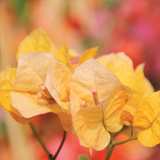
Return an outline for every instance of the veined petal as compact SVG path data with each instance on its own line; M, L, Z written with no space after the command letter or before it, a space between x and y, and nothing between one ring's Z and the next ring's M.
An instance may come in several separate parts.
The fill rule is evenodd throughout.
M11 102L9 101L11 101L10 94L12 90L14 80L16 76L16 68L12 68L12 69L8 67L7 70L7 71L2 72L0 75L0 103L2 104L2 108L6 110L12 117L15 120L19 123L25 124L30 122L33 119L29 118L25 118L17 111L19 110L17 110L11 106Z
M75 122L75 130L78 136L79 137L91 148L98 150L102 150L109 144L110 140L110 134L106 130L104 127L102 120L103 116L102 111L102 104L99 105L94 107L92 107L84 108L78 111L75 117L74 124Z
M58 61L63 63L68 67L71 69L71 63L69 59L69 52L65 43L58 51L55 56Z
M52 54L44 52L32 52L34 53L21 54L18 62L18 66L15 80L13 86L13 90L16 91L37 92L42 92L39 87L38 84L40 82L45 82L47 74L48 68L51 63L55 58Z
M135 80L135 78L133 66L132 60L122 52L121 52L114 54L114 53L106 55L101 56L97 58L97 61L102 64L109 70L112 72L118 77L122 84L123 84L131 88L131 90L134 86Z
M138 135L138 139L144 146L151 147L155 146L155 145L160 143L160 131L159 133L160 127L160 91L153 93L143 99L141 103L137 109L136 113L134 117L133 127L137 128L142 132Z
M74 73L72 76L70 81L69 82L69 88L79 96L82 100L86 101L87 105L92 106L96 105L95 104L92 93L91 94L92 89L96 89L97 91L98 99L105 99L109 93L112 89L112 87L120 83L119 79L111 72L108 70L102 65L92 58L91 59L83 63L83 64L76 68Z
M134 117L136 110L135 108L129 105L126 105L123 110L121 114L121 118L125 125L129 126L133 124Z
M79 62L79 66L80 65L91 58L95 58L98 48L99 47L94 47L96 48L92 48L84 52L80 58Z
M17 56L16 54L17 58L17 62L19 58L19 55L22 54L33 52L40 51L44 52L48 52L54 55L57 53L57 48L51 41L47 35L41 28L38 28L33 31L26 37L24 39L21 43L18 49Z
M52 96L60 106L61 105L63 104L61 103L69 99L69 91L70 93L68 86L68 81L69 81L72 74L68 67L64 64L59 62L55 59L54 59L48 69L47 76L45 84L47 88Z
M144 82L145 79L143 70L144 68L144 64L141 64L136 68L135 73L135 84L133 90L132 88L133 94L133 96L130 102L130 105L136 108L140 103L144 95L145 91L145 82L144 84L145 80Z
M72 117L72 125L75 132L76 133L74 126L75 126L75 118L76 114L79 110L83 108L81 104L81 100L82 101L78 95L72 91L70 93L70 109ZM90 148L90 151L91 149L84 141L84 140L79 137L78 136L81 145L86 147Z
M19 111L23 117L28 118L30 118L41 114L50 113L58 113L62 111L60 107L56 103L52 104L50 104L46 101L37 97L37 93L35 92L20 92L12 91L11 94L11 105Z
M118 84L118 85L114 87L106 99L102 102L104 115L103 114L103 118L104 124L107 130L111 132L118 132L123 126L123 122L120 117L121 117L122 110L123 110L128 101L130 97L130 94L126 88L122 84Z

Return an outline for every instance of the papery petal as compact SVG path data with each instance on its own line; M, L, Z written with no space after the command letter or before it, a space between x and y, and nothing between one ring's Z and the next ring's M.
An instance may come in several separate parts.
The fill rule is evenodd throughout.
M102 65L92 58L91 59L83 63L83 64L76 68L74 73L71 78L71 79L69 82L69 88L79 96L82 100L86 101L87 105L92 106L96 105L95 104L92 93L91 94L92 89L96 89L97 91L98 98L101 99L99 98L105 99L109 93L112 89L112 87L120 83L119 79L111 72L108 70Z
M29 118L25 118L17 111L19 110L17 110L11 106L11 101L10 94L12 90L14 79L15 81L16 73L16 68L12 68L12 69L8 67L7 70L7 71L2 72L0 75L0 103L2 104L2 108L6 110L12 117L15 120L19 123L25 124L30 122L33 119Z
M29 92L27 91L34 92L42 92L39 87L38 84L40 82L45 82L47 74L48 68L51 63L55 58L52 54L44 52L32 52L34 53L29 53L20 55L20 57L18 63L17 73L16 74L16 78L14 82L13 89L15 91L24 91Z
M75 117L75 130L78 136L79 137L91 148L98 150L102 150L109 144L110 140L110 135L106 129L104 127L103 122L102 104L97 105L99 106L84 108L78 111Z
M16 76L16 77L14 81L13 88L11 94L11 105L19 111L23 117L28 118L41 114L43 114L51 112L58 113L62 111L62 109L56 103L54 104L50 104L46 101L37 97L37 92L42 92L39 87L38 84L40 82L44 82L46 78L47 74L48 68L52 61L55 59L53 55L49 53L41 52L32 52L34 53L29 53L20 55Z
M82 101L77 94L72 91L70 93L70 109L72 117L72 121L73 129L76 130L74 128L75 122L74 122L76 114L79 110L83 108L81 105L81 101ZM79 137L78 136L81 145L89 148L89 146L83 141L85 140L83 140Z
M120 117L122 112L122 111L127 103L130 97L130 94L126 88L121 84L117 84L119 85L115 86L106 99L102 102L103 106L104 118L103 116L104 124L105 126L108 131L113 132L118 132L123 126L123 122Z
M60 113L58 113L58 115L62 124L64 130L68 130L71 125L71 118L69 106L69 102L64 102L67 101L69 98L69 91L70 93L68 86L68 82L72 74L69 68L64 64L60 62L55 59L54 59L48 69L47 76L45 84L48 90L52 96L59 105L61 108L62 112Z
M142 132L138 135L138 139L144 146L151 147L155 146L155 145L160 143L160 106L160 91L153 93L143 99L140 105L137 109L136 113L134 117L133 127L139 128L138 129Z
M41 28L38 28L36 29L30 33L31 34L24 38L24 39L21 43L18 49L17 56L17 62L19 58L20 53L21 54L23 54L33 52L40 51L44 52L48 52L54 55L57 53L57 49L56 47L51 41L47 35Z
M91 58L95 58L98 48L99 47L94 47L96 48L92 48L84 52L80 58L79 62L79 66L80 65Z
M64 112L57 113L58 116L60 120L64 130L67 131L71 126L71 118L70 114L66 113L68 112L62 111Z
M68 67L71 69L71 63L69 59L69 52L65 43L58 51L55 56L58 61L63 63Z
M130 105L136 108L140 103L144 95L145 89L145 82L144 84L145 80L144 82L145 79L143 70L144 68L144 64L140 64L139 67L138 65L135 71L135 84L133 90L132 88L133 94L133 96L130 102Z
M52 104L50 104L46 101L37 97L37 93L31 92L20 92L12 91L11 94L11 105L19 111L23 117L28 118L29 118L42 114L54 112L54 113L58 113L62 111L60 107L56 103Z
M133 124L134 117L136 110L135 108L129 105L126 105L123 110L121 114L121 118L125 125L129 126Z
M59 62L55 59L54 59L48 69L47 76L45 84L47 88L52 96L56 101L59 105L62 105L62 101L67 101L65 100L69 99L69 91L70 93L68 86L68 81L69 81L72 74L68 67L64 64Z
M131 88L132 89L134 87L135 79L133 65L132 60L128 57L122 52L121 52L114 54L114 53L107 55L101 56L97 58L97 61L102 64L109 70L112 72L118 77L122 84L123 84Z

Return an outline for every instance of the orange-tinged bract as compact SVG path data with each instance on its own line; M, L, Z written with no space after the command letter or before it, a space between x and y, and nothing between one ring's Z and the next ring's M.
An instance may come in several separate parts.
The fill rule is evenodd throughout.
M113 73L108 70L102 65L92 58L91 58L75 69L74 73L71 78L68 85L69 85L70 90L74 91L77 95L78 94L81 99L86 101L87 105L92 106L96 105L91 92L93 88L97 90L98 99L104 99L108 95L112 88L114 86L120 83L119 79Z
M84 140L81 142L85 142L85 145L97 150L101 150L103 149L109 144L110 140L110 136L109 131L112 132L117 132L123 127L123 123L121 120L120 116L123 108L126 104L130 96L127 89L121 84L119 84L113 88L107 97L107 98L102 101L102 103L98 104L98 105L85 108L80 107L80 109L75 113L75 108L78 105L74 105L76 99L78 99L74 96L76 95L75 93L71 92L71 111L74 117L73 118L73 122L74 128L80 140Z
M117 132L123 127L123 123L120 117L121 113L123 109L130 97L130 89L122 85L116 76L102 65L92 58L76 68L74 73L71 78L69 82L69 87L71 91L70 100L70 107L72 116L73 126L80 140L81 144L90 148L93 148L97 150L101 150L105 148L109 144L110 140L110 135L108 131ZM92 94L93 89L96 89L97 93L98 100L104 99L100 104L96 104L93 97L93 92ZM86 101L88 107L84 108L85 107L79 102Z
M2 104L2 108L6 110L14 119L15 120L20 123L24 124L28 123L33 119L29 118L25 118L17 111L19 110L17 110L11 106L11 102L9 101L11 101L10 94L12 90L13 85L16 75L16 68L12 68L12 69L8 67L6 71L1 72L0 77L0 103Z
M143 99L140 105L137 109L136 113L134 117L133 127L137 128L141 131L138 136L138 140L145 146L150 147L152 147L160 143L160 106L160 91L158 91L156 92L151 94Z
M34 30L26 37L24 39L21 43L18 49L17 56L16 54L17 58L17 62L19 58L20 53L21 54L23 54L27 53L40 51L43 52L48 52L54 55L56 55L58 51L57 47L54 45L48 36L41 28L38 28ZM69 59L73 59L79 56L79 54L73 50L71 50L73 49L69 50Z
M132 60L128 57L122 52L120 52L115 54L114 53L107 55L102 56L97 58L97 61L104 65L104 66L115 74L120 79L121 83L129 87L130 87L133 92L133 98L131 98L131 100L130 105L136 108L137 107L138 107L143 97L147 96L149 94L154 92L154 90L150 82L145 78L143 70L144 68L144 64L140 64L136 69L134 72Z
M143 70L144 66L144 64L142 64L138 66L137 67L135 71L135 84L133 90L132 88L133 94L133 96L130 102L130 105L134 107L138 107L138 106L140 103L144 95L145 90L145 86L144 79L145 79Z
M47 77L46 80L45 84L48 90L59 106L61 106L60 108L63 112L57 115L62 118L60 118L60 119L62 123L64 129L67 130L68 130L71 125L71 117L69 109L69 101L68 103L69 97L69 93L68 82L72 74L70 70L65 64L61 63L55 59L54 59L48 69Z
M56 54L55 56L58 61L63 63L71 69L71 63L69 59L69 52L65 43L59 50Z
M38 85L39 81L44 83L46 79L48 68L52 62L57 61L53 55L49 53L43 52L35 52L31 53L25 54L20 55L17 71L16 77L14 82L13 87L11 94L11 102L12 106L18 110L22 115L22 116L26 118L30 118L40 114L50 113L48 112L60 113L60 119L62 114L61 112L63 112L61 108L57 103L51 104L44 100L37 97L37 92L43 93L40 89ZM68 116L63 119L67 118L67 122L68 120ZM49 97L47 98L51 98L53 97ZM63 127L66 129L64 126Z
M80 65L91 58L95 58L98 48L99 47L94 47L96 48L92 48L90 49L85 51L80 58L79 62L79 66Z
M47 35L41 28L38 28L33 31L26 37L24 39L21 43L18 49L17 56L17 60L19 59L19 55L22 54L33 52L40 51L44 52L48 52L54 55L58 52L56 51L58 51L56 46L52 43L50 39Z
M135 108L129 105L126 105L123 110L121 114L121 118L125 125L129 126L133 124L134 117L136 110Z
M132 60L128 57L122 52L118 52L120 53L114 54L114 53L98 57L97 60L99 62L105 66L106 68L112 72L118 77L122 84L123 84L131 88L131 90L134 86L135 81L133 65Z

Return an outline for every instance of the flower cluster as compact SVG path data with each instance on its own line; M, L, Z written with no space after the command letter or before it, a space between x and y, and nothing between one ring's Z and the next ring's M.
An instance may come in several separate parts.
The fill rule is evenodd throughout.
M159 143L160 131L159 133L160 125L160 92L155 92L149 80L145 77L143 72L144 64L140 64L134 71L132 60L122 52L102 56L96 59L95 58L98 49L97 47L89 49L82 54L78 63L74 65L71 64L70 59L74 59L80 55L73 50L69 50L65 44L58 50L42 29L37 29L24 39L19 48L17 53L18 67L17 68L9 68L5 71L0 73L0 101L4 109L18 122L23 124L31 122L33 117L41 114L50 113L55 113L58 115L64 130L66 131L72 126L80 142L80 144L90 149L102 150L110 144L112 133L118 132L123 128L124 124L130 126L136 134L135 129L141 131L138 135L139 141L144 145L150 147L154 146Z

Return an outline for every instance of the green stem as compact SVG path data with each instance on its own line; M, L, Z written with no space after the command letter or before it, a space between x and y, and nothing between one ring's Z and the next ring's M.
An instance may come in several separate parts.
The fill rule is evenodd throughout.
M52 156L48 150L47 149L40 137L35 128L32 122L30 122L29 125L37 139L46 153L48 155L49 159L52 157Z
M109 144L107 150L106 160L110 160L109 159L113 151L114 147L113 143L114 145L114 140L112 134L113 133L110 133L111 139Z
M123 144L131 140L136 140L138 138L136 137L132 137L124 141L112 144L114 145L114 146Z
M115 146L113 145L112 145L108 154L106 160L109 160L110 156L111 156Z
M62 147L66 137L66 131L64 131L63 138L59 147L56 153L52 159L51 157L51 160L55 160L59 153Z
M132 137L126 140L121 142L115 143L113 139L112 134L110 134L111 136L111 140L109 144L107 149L107 153L106 160L109 160L111 156L115 146L118 145L124 144L125 143L131 140L135 140L138 138L136 137Z
M110 143L107 148L106 158L107 156L108 158L108 156L110 149Z

